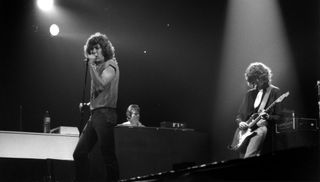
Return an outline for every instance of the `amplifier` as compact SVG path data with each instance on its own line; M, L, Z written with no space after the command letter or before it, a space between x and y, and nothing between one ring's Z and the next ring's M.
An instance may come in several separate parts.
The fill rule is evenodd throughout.
M286 132L297 131L315 131L319 129L319 125L317 119L311 118L301 118L285 117L282 123L276 124L276 133Z
M164 121L160 123L160 127L163 128L184 128L182 129L186 128L186 123L182 123L170 122Z

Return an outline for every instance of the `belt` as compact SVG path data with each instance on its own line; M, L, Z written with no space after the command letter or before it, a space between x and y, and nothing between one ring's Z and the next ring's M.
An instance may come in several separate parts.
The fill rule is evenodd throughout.
M90 112L92 113L98 110L107 109L108 110L112 110L116 111L116 108L108 107L100 107L98 108L92 109Z

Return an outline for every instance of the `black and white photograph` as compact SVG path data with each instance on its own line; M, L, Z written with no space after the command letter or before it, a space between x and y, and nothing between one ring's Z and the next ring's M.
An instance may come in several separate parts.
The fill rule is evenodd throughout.
M119 181L123 182L140 181L146 182L161 181L197 182L228 181L320 181L320 138L319 134L320 106L320 2L316 0L301 1L295 0L160 0L25 0L13 1L5 0L0 2L1 12L1 43L0 90L0 181L44 182Z

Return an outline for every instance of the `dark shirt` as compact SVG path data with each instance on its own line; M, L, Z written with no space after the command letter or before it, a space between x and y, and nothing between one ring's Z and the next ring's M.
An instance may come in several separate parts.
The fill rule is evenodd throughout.
M256 113L259 107L259 105L255 110L254 105L254 103L259 90L256 89L250 89L246 94L239 109L238 113L236 117L236 121L238 124L242 121L247 121L250 117L252 114ZM274 125L280 118L282 108L281 105L281 101L280 103L276 103L267 113L269 114L268 125ZM273 102L280 97L280 89L272 85L271 86L272 88L270 92L269 98L266 105L264 109L268 109L266 108ZM265 88L263 94L263 98L266 92Z

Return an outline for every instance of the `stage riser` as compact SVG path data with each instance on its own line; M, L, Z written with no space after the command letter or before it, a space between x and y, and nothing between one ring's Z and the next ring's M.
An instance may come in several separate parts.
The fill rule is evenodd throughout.
M198 167L193 169L177 170L169 175L150 176L147 180L178 181L224 181L228 180L237 181L304 181L320 181L320 151L318 147L308 147L306 148L295 148L276 152L276 153L248 159L237 159L226 161L206 164L206 167ZM72 181L74 177L74 165L72 161L52 160L22 159L4 158L0 158L0 181L44 181L49 173L57 181Z
M24 159L4 158L0 158L0 181L48 181L50 175L53 180L59 181L73 181L74 177L74 165L72 161L56 160L29 159Z
M320 159L320 151L318 147L309 147L305 148L298 148L287 150L279 151L273 154L245 159L238 159L208 164L201 166L197 166L183 170L171 172L165 172L159 175L158 174L154 174L123 180L123 182L130 181L164 181L169 182L173 181L182 182L195 182L202 181L200 182L223 181L264 181L262 182L271 181L320 181Z

